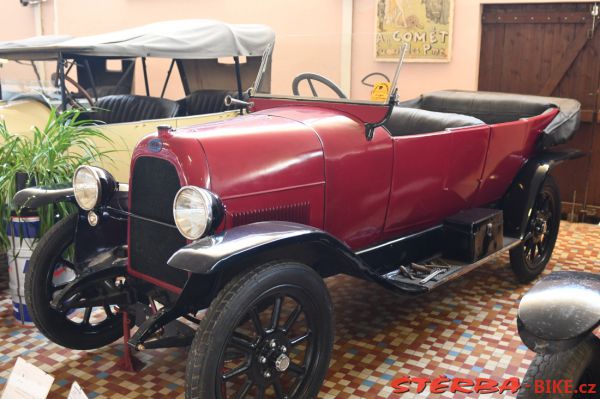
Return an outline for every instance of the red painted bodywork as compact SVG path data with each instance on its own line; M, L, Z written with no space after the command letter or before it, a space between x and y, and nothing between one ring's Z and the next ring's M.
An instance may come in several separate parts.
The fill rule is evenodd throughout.
M356 250L439 224L447 217L463 209L489 204L501 198L521 167L533 153L536 140L544 127L550 123L559 111L552 111L533 118L489 126L485 125L410 136L392 137L384 127L376 127L371 141L365 137L365 121L375 123L385 119L388 107L327 102L262 99L256 98L253 113L229 120L181 129L163 138L163 149L157 154L147 150L147 142L158 134L151 134L139 143L133 155L132 166L139 156L154 156L169 160L176 167L182 185L194 185L208 189L220 196L226 207L226 218L220 230L232 227L235 214L252 213L308 204L307 223L330 233ZM132 275L146 278L130 268Z
M321 100L317 98L313 99L277 98L263 97L257 97L252 100L254 106L250 109L253 112L268 110L275 108L288 107L318 107L322 109L334 110L337 114L345 114L354 119L359 120L363 123L374 124L383 121L389 110L388 104L359 103Z

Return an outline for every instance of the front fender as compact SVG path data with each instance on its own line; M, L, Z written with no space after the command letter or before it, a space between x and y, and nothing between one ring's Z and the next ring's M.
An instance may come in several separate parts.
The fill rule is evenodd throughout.
M196 274L208 274L222 272L243 263L247 264L250 259L264 258L273 259L277 258L297 260L308 263L324 275L336 274L334 266L347 265L351 268L367 269L366 265L355 255L347 245L325 232L316 228L296 223L280 221L269 221L249 224L229 229L220 234L203 238L177 251L167 262L170 266Z
M523 239L527 230L527 226L529 222L529 218L539 191L550 172L555 166L565 161L581 157L585 154L579 150L569 149L557 151L546 151L531 159L525 164L517 175L504 197L502 201L502 207L504 215L504 231L506 235L514 238Z
M87 220L87 212L80 211L77 224L75 240L75 255L78 262L88 257L106 250L122 246L127 243L127 221L126 216L128 195L128 191L116 191L113 195L108 206L96 211L100 216L100 223L96 226L90 226ZM21 190L15 194L13 200L18 210L24 208L35 209L49 204L61 202L75 202L74 192L72 186L67 184L42 187L32 187Z
M540 280L521 300L518 313L518 325L519 333L524 343L532 350L539 353L556 353L573 347L586 338L594 329L600 325L600 275L581 272L556 272Z
M74 202L75 200L73 188L70 184L57 184L59 185L40 187L32 187L21 190L16 193L13 199L17 209L25 208L34 209L53 203L62 202Z

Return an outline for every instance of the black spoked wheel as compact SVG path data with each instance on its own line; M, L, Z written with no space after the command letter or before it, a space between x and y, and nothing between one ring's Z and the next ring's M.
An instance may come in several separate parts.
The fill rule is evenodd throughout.
M559 190L553 178L548 176L536 198L534 206L532 210L527 232L524 242L510 251L510 255L511 265L516 276L520 282L528 282L534 279L543 271L550 259L558 236L560 221L560 212L561 208Z
M600 390L596 387L600 381L600 339L595 336L591 335L577 346L569 350L555 354L538 354L532 362L523 380L522 385L530 388L522 388L519 392L517 399L532 399L536 398L553 399L600 399ZM571 391L559 390L548 392L545 386L536 388L536 383L549 381L569 381L572 386Z
M75 234L75 228L78 214L63 219L50 229L39 241L31 257L29 270L26 274L25 285L25 295L30 314L37 328L50 340L62 346L74 349L94 349L110 344L122 336L122 317L115 307L108 306L98 307L89 307L60 312L51 307L50 303L57 293L82 272L72 261L72 246ZM115 282L106 281L107 287L93 287L87 294L92 295L98 293L102 293L104 289Z
M286 399L315 397L319 390L328 366L333 339L332 314L329 296L321 277L308 267L294 263L279 263L266 265L237 278L226 286L211 306L195 338L189 355L186 382L186 397L191 399L268 398Z

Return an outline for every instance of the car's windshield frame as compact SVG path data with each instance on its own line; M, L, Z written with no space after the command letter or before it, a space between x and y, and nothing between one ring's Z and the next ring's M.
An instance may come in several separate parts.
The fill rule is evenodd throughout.
M396 102L397 92L397 87L400 71L403 65L405 56L408 47L406 44L400 49L400 54L392 80L389 84L388 96L384 99L380 100L364 100L348 98L333 98L329 97L325 98L321 97L270 93L260 92L264 81L263 75L269 71L272 63L273 45L268 45L263 54L260 68L259 68L257 77L252 88L252 96L258 98L264 98L294 100L324 102L334 102L354 104L375 105L387 106Z

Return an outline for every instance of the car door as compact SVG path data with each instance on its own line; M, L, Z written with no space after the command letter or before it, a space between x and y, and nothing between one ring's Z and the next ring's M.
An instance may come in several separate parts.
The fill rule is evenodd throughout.
M441 223L443 219L471 205L479 187L488 145L490 129L486 124L467 128L451 129L439 132L392 137L394 153L392 185L384 233L387 239L398 235Z

